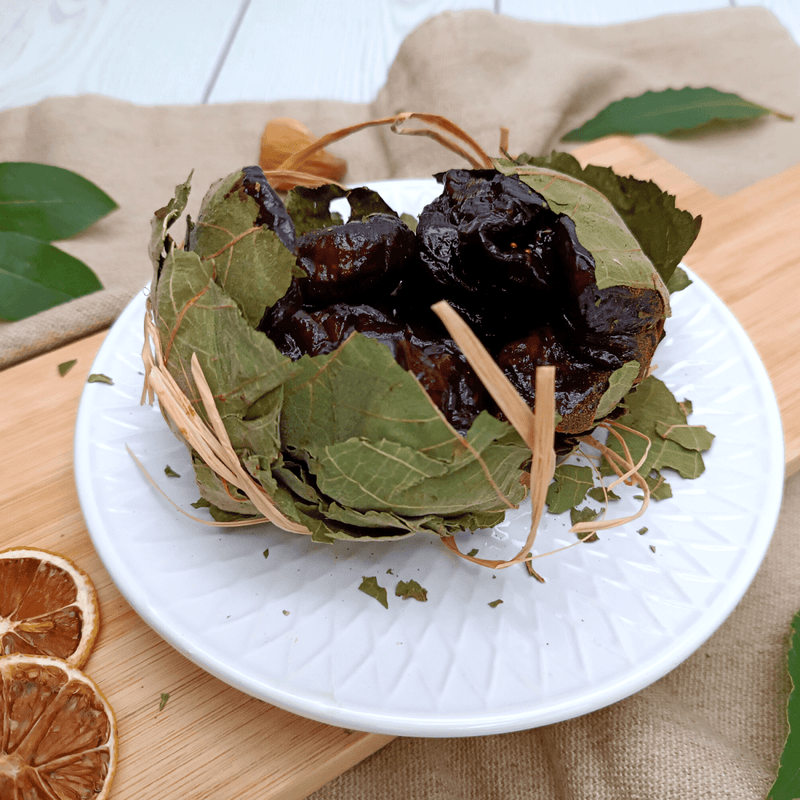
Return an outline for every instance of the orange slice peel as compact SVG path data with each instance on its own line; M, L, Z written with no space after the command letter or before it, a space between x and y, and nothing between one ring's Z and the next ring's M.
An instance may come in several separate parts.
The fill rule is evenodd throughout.
M60 555L36 548L14 548L0 552L0 656L15 654L59 657L78 669L86 663L99 628L99 609L96 590L88 575L68 559Z
M118 759L117 725L113 710L93 680L80 670L60 658L14 654L0 657L0 703L4 724L0 732L0 797L33 800L105 800L109 794Z

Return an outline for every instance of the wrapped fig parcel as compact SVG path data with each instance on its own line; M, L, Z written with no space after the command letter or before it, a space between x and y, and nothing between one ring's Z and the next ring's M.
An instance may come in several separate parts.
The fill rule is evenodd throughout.
M262 495L276 510L269 518L286 529L310 533L320 543L340 539L390 540L422 532L448 538L460 530L492 527L527 495L531 451L500 410L430 306L444 299L463 318L525 401L534 406L534 372L540 365L555 365L555 448L565 454L605 419L620 415L620 402L646 377L669 312L669 286L679 261L697 235L700 220L674 208L674 200L652 184L619 177L605 168L582 169L569 155L556 154L544 159L496 160L490 168L453 170L436 176L443 191L413 222L399 216L373 191L332 186L292 189L284 203L258 166L236 171L208 190L196 222L188 218L182 247L168 231L185 210L190 182L178 186L174 200L155 214L150 252L154 267L146 324L147 389L156 394L172 429L190 446L198 489L215 518L264 518ZM174 403L204 422L239 463L222 465L217 447L188 439L186 425L169 413L164 395L169 391ZM332 200L346 197L352 210L347 222L330 209Z

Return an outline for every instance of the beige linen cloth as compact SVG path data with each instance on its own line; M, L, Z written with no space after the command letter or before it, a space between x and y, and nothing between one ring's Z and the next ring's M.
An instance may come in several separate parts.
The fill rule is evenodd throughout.
M523 22L485 12L445 13L429 20L407 38L376 101L368 106L316 100L189 107L141 107L97 97L55 98L0 114L0 160L40 161L76 170L110 192L121 208L82 235L60 245L93 267L106 289L19 323L0 325L0 368L108 325L151 276L146 251L151 215L194 168L193 212L211 181L255 160L264 123L277 115L299 118L318 135L348 124L409 110L441 113L466 128L490 154L497 152L500 125L511 129L511 151L541 154L560 147L559 138L613 100L651 90L711 85L796 116L792 124L772 118L727 133L675 139L641 137L651 148L717 194L727 194L800 162L800 49L770 13L759 8L732 8L606 27L574 27ZM696 654L651 687L619 703L577 719L531 731L471 739L399 739L312 795L315 800L452 800L581 799L606 800L730 798L745 800L765 797L774 777L785 735L784 707L789 686L785 671L785 645L793 612L800 608L800 557L792 542L800 506L800 477L788 480L783 512L773 544L752 587L728 621ZM371 129L331 148L350 162L348 181L425 176L464 163L432 142L395 136L384 129Z

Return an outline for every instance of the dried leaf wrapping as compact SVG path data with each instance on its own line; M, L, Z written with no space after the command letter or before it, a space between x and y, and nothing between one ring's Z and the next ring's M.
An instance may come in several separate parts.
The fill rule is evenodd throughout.
M290 361L257 327L265 310L282 298L297 272L292 242L263 226L262 210L244 183L246 170L230 175L207 192L196 225L187 220L187 249L178 249L168 231L185 209L191 182L176 187L176 197L155 215L150 251L155 270L151 301L165 362L173 378L201 415L206 416L192 376L191 358L197 356L228 436L241 464L289 521L305 527L318 542L355 538L395 539L422 531L446 537L458 531L496 525L528 492L521 473L531 453L512 426L482 411L464 437L452 428L413 375L400 367L386 346L357 332L331 353ZM696 234L699 219L672 214L660 189L658 201L649 185L634 189L617 176L581 170L573 158L564 172L529 161L502 165L544 195L551 208L573 218L581 245L596 265L598 285L656 289L668 310L666 280ZM392 211L370 190L294 189L286 204L295 230L300 232L341 222L329 209L332 198L347 196L355 217ZM212 512L233 520L260 514L244 492L221 478L195 454L195 478ZM663 438L648 471L671 465L686 474L703 468L698 451L691 453L672 437ZM593 479L561 472L548 499L553 512L573 507L584 499ZM610 373L599 416L612 412L642 375L635 360ZM639 207L660 222L653 233L645 223L641 243L625 224ZM659 251L664 231L683 230L679 245ZM685 426L685 417L670 410L660 423ZM604 197L604 184L610 185L612 200ZM593 180L576 179L575 171ZM651 261L656 252L659 270Z
M498 161L506 169L522 170L528 165L546 168L575 178L601 193L613 207L665 283L671 280L680 262L698 235L702 219L676 207L675 197L665 192L653 182L619 175L612 168L595 165L581 166L575 157L568 153L555 151L547 156L535 157L523 154L514 161ZM675 290L686 285L683 280L675 284ZM542 193L548 198L549 188L543 188Z

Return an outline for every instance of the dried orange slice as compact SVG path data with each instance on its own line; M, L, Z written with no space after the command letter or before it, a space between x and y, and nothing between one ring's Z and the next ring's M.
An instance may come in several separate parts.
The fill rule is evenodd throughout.
M17 548L0 552L0 656L15 653L34 655L50 655L65 659L74 666L81 667L87 660L99 627L99 612L96 592L88 575L64 557L42 550L31 548Z
M0 657L0 713L4 722L0 732L0 798L24 798L28 800L102 800L108 796L117 764L117 734L114 713L97 686L88 676L62 659L16 654Z

